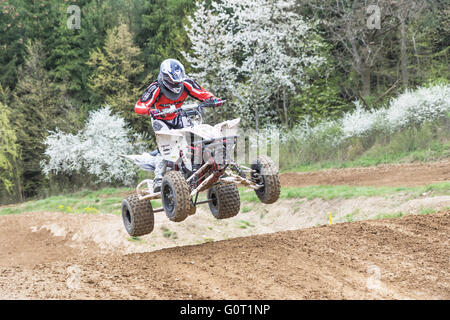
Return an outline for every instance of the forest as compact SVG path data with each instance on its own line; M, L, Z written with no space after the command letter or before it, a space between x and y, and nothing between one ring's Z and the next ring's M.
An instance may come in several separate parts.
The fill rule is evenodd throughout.
M156 79L161 62L167 58L175 58L183 63L189 76L227 103L209 113L207 119L212 122L239 116L245 128L279 128L283 134L281 149L287 156L280 163L282 169L335 161L352 161L369 151L372 156L385 146L397 154L422 149L430 151L426 156L450 157L450 90L449 86L450 6L447 0L207 0L0 0L0 204L35 198L83 187L95 188L106 185L132 184L139 174L111 155L155 148L149 118L136 115L133 106L150 83Z

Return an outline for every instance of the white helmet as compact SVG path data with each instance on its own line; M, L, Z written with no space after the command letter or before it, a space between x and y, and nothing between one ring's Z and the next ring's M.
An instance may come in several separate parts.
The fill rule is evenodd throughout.
M167 97L172 100L177 100L181 96L184 87L183 82L186 79L184 66L177 60L173 59L167 59L162 62L160 69L160 72L158 78L158 82L163 93Z

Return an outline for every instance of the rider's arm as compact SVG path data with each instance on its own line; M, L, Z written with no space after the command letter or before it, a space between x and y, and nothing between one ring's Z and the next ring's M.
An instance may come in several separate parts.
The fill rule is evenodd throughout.
M150 110L156 101L157 98L160 92L160 88L158 86L156 81L149 86L141 97L136 104L134 109L136 113L143 115L149 115Z
M211 98L215 98L213 94L203 89L198 83L191 79L186 79L183 83L185 88L186 88L189 95L198 100L203 102L204 101Z

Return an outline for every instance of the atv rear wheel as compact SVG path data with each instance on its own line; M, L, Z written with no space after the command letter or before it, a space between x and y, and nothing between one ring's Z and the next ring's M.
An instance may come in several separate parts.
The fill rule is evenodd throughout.
M240 197L239 192L235 184L230 184L218 183L208 190L207 194L208 200L212 200L209 205L211 212L215 218L219 219L223 219L230 218L237 215L240 209Z
M122 217L126 231L132 236L140 236L151 233L154 227L154 216L152 206L150 200L139 200L139 196L137 194L133 194L122 201Z
M269 204L276 202L279 198L280 194L280 182L279 178L278 171L274 163L270 157L263 155L257 158L255 163L251 164L251 169L255 170L256 174L252 172L252 180L257 183L262 185L262 187L254 191L262 203Z
M167 216L171 221L180 222L186 219L188 215L195 213L195 207L191 201L190 190L188 185L182 173L178 171L168 171L163 178L161 186L161 191L162 203Z

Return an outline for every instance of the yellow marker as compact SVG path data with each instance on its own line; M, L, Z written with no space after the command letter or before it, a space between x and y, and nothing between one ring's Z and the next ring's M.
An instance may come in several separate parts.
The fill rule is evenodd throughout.
M332 225L332 216L330 211L329 216L329 225Z

